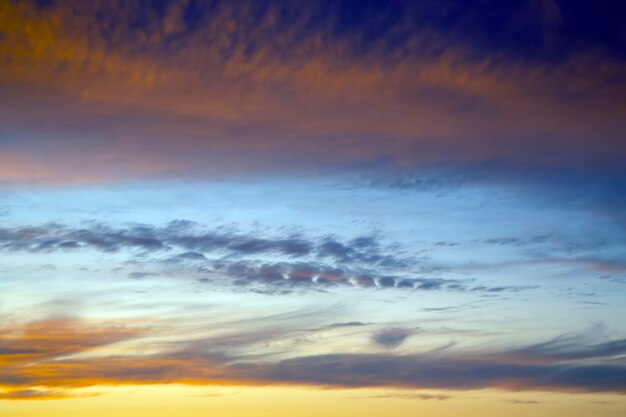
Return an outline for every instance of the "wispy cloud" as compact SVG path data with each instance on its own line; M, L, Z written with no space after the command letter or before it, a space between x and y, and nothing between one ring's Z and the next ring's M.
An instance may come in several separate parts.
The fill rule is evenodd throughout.
M396 399L419 400L425 400L423 401L432 400L443 401L451 398L451 396L442 394L416 393L396 392L392 393L359 397L354 398L377 398Z
M0 392L0 400L22 400L26 401L39 400L53 400L73 398L80 398L96 396L98 394L77 394L71 390L57 389L18 389L16 390L11 390Z
M265 327L249 333L160 344L163 350L147 354L120 353L116 354L79 355L126 340L141 337L141 332L125 329L111 332L111 325L72 322L72 331L66 331L69 322L63 323L59 331L51 330L50 322L27 323L24 327L2 327L1 355L4 363L0 383L8 392L3 398L45 395L31 387L52 390L100 385L188 383L193 384L222 384L241 385L290 384L348 388L365 387L382 387L460 390L494 388L517 391L526 390L600 392L626 392L625 378L626 368L622 361L606 362L615 352L581 346L568 346L567 350L585 352L585 355L546 355L532 347L501 351L463 352L440 351L423 354L361 354L355 353L303 356L271 361L268 356L257 362L254 356L240 355L241 348L297 333L297 328ZM417 396L422 399L446 399L435 396Z

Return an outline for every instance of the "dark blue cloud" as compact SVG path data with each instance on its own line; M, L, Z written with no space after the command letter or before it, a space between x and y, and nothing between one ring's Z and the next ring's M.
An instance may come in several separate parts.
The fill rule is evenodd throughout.
M411 356L371 355L370 354L324 355L296 358L261 367L242 365L234 367L241 372L252 372L253 377L272 382L283 382L345 387L367 387L388 386L410 388L452 389L459 390L491 388L502 388L514 390L543 390L595 392L626 392L626 367L619 365L523 364L500 362L495 357L493 361L456 358L448 358L436 359Z
M331 43L359 34L353 53L366 54L369 46L382 41L388 54L406 47L406 42L412 33L425 28L444 34L458 42L468 43L483 51L491 53L502 52L527 59L555 59L580 47L601 47L618 56L626 47L620 17L626 13L624 6L618 2L607 0L592 3L576 1L542 0L534 1L516 0L505 2L494 0L395 1L373 0L325 0L313 2L297 1L289 2L273 0L264 2L237 1L235 5L246 8L245 18L250 25L263 23L268 14L278 12L282 19L274 30L286 31L300 22L301 26L294 37L310 36L321 31ZM99 25L104 29L110 26L124 24L130 38L134 29L138 34L152 29L150 22L155 19L167 20L173 9L180 12L180 27L170 31L170 36L183 37L191 35L200 23L207 20L220 9L232 2L222 1L200 1L182 2L175 0L98 2L91 8L93 13L97 13ZM113 20L123 5L132 12L132 19L121 22ZM64 1L45 1L46 6L57 5ZM113 44L116 38L110 37Z

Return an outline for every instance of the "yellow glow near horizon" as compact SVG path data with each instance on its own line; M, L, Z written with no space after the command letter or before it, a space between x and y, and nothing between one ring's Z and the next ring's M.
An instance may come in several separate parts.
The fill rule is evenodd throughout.
M168 416L191 417L210 415L241 417L271 416L276 417L310 416L345 417L373 417L382 415L405 416L431 416L448 417L464 415L523 417L532 415L540 409L542 417L559 417L565 415L573 417L585 417L595 415L610 417L621 417L626 409L626 397L614 394L572 395L564 393L526 392L509 392L486 390L452 392L430 391L396 391L389 389L328 390L302 387L206 387L175 385L99 387L76 391L81 397L61 400L35 401L0 401L0 411L3 417L47 417L52 416L75 417L83 416L98 417L112 416L129 417L164 417ZM430 396L446 395L448 399L420 399L419 395Z

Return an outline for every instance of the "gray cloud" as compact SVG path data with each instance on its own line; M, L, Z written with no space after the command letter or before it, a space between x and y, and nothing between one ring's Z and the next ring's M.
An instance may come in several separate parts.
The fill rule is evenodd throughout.
M219 230L206 231L197 229L193 222L179 220L171 222L165 227L158 227L147 225L134 225L123 228L117 228L101 223L91 225L85 228L72 228L57 224L29 227L0 228L0 250L13 251L46 252L61 250L89 249L111 253L123 250L140 250L150 252L179 249L184 251L176 256L172 260L199 260L208 253L225 253L231 255L277 254L292 257L301 257L326 258L338 263L355 263L385 266L407 266L410 260L402 259L383 253L379 239L372 237L361 237L342 242L332 237L312 238L293 235L285 237L264 237L256 234Z
M37 226L0 228L0 251L38 253L83 251L87 250L127 255L134 265L142 265L142 270L130 272L132 279L163 273L172 274L214 274L231 279L210 281L234 284L237 288L276 294L295 289L313 288L323 290L338 286L349 287L430 291L484 292L489 293L518 292L532 287L479 285L471 280L447 279L429 276L432 271L424 265L424 259L408 256L398 256L398 248L391 244L385 244L381 237L363 236L343 240L330 236L319 237L293 233L285 236L264 236L268 233L242 232L235 229L216 228L208 230L193 222L177 220L160 227L149 225L133 225L117 227L102 223L89 223L87 227L77 228L56 224ZM206 279L197 282L210 282Z
M231 278L234 284L243 288L258 285L263 285L273 287L277 289L301 289L305 288L328 289L335 287L351 287L381 289L394 289L428 291L481 292L490 293L517 292L533 288L526 286L501 286L493 287L473 284L462 280L438 278L411 277L409 272L403 271L397 275L386 275L376 270L353 270L348 267L340 267L314 262L276 262L239 261L230 263L218 262L215 266L217 271Z
M17 390L13 390L6 392L0 392L0 400L46 400L70 398L74 398L77 396L65 390L51 389L19 389Z
M381 398L398 399L421 400L435 400L442 401L447 400L451 398L451 396L442 394L415 393L414 393L407 393L399 392L393 393L359 397L355 398Z
M406 339L414 333L414 330L410 329L400 328L389 328L387 329L383 329L377 332L372 335L372 341L377 345L386 348L394 348L399 346L404 343Z
M537 401L532 400L528 400L510 399L512 400L507 400L508 403L515 404L528 405L532 405L539 404L539 402Z

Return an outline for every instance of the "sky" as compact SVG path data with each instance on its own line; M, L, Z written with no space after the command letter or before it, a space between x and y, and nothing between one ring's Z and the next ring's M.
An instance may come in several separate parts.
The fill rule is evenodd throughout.
M619 1L529 0L377 0L230 0L0 0L0 415L10 417L85 416L234 416L358 417L377 416L623 416L626 409L626 6Z

